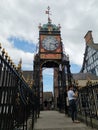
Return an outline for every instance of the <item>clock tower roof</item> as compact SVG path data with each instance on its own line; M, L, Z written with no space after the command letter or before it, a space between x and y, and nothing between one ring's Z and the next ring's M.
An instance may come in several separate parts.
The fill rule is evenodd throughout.
M56 25L49 22L46 24L41 25L43 26L40 25L39 27L40 31L60 31L60 27L61 29L60 25L56 26Z

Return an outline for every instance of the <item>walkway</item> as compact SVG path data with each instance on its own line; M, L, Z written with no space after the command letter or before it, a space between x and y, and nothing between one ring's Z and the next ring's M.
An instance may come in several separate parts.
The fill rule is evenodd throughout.
M41 111L40 113L40 117L36 120L38 121L36 123L35 121L34 130L95 130L97 129L92 129L92 128L87 126L83 123L82 122L78 123L74 123L70 120L72 119L66 115L63 114L65 113L60 113L57 111Z

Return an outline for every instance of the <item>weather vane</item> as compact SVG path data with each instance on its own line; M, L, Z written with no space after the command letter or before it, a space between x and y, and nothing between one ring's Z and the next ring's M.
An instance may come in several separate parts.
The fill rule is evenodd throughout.
M45 13L48 14L48 23L51 23L50 15L53 15L51 14L50 13L50 8L49 5Z

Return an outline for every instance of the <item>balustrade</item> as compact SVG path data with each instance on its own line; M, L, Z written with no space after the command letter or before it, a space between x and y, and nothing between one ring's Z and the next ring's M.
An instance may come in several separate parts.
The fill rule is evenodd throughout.
M34 95L32 90L28 85L22 76L20 72L16 66L14 64L11 59L5 51L4 48L3 50L0 43L0 130L14 130L20 128L22 129L20 130L27 130L27 121L31 114L32 120L32 126L33 128L34 118Z

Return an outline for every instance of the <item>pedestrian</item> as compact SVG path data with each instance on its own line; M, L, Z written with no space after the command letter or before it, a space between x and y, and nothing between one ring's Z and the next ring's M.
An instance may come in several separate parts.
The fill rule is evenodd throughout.
M69 106L71 111L71 116L73 123L79 123L79 121L77 119L77 106L76 102L78 95L78 94L73 91L73 86L70 86L68 92L67 93L69 102Z

